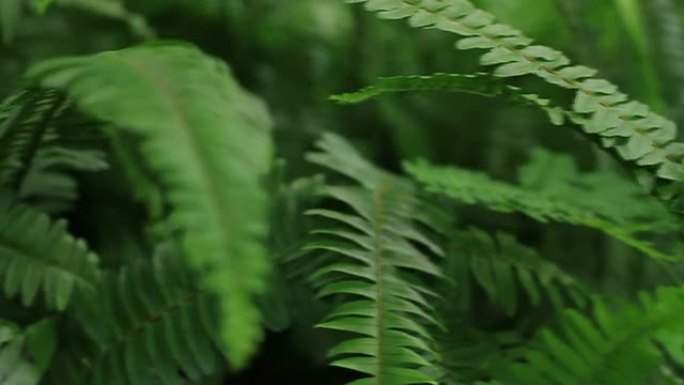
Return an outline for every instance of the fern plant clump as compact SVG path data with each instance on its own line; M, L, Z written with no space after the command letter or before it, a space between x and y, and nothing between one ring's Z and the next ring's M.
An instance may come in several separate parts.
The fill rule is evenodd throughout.
M130 1L126 0L1 0L0 5L0 361L0 385L167 385L272 384L293 379L302 384L353 385L669 385L684 384L684 146L680 132L684 63L684 7L674 2L531 0L504 3L483 0L303 0L294 3L265 0Z

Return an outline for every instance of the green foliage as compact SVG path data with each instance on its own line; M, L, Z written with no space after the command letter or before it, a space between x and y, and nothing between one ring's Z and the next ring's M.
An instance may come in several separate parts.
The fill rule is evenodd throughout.
M433 28L463 36L456 47L463 50L483 49L488 51L481 56L481 64L494 67L493 74L505 78L534 75L549 83L576 92L572 110L583 118L581 122L585 133L598 136L603 147L614 150L623 159L633 163L638 167L653 169L655 177L665 181L668 188L660 193L666 198L675 200L673 208L677 209L677 185L666 181L682 181L684 177L683 153L681 144L676 141L676 126L670 121L652 112L646 105L629 100L614 84L602 79L595 78L596 70L583 66L574 66L562 52L540 45L532 45L532 40L514 28L503 24L496 24L494 16L475 7L468 0L451 0L447 1L431 0L346 0L352 3L364 3L368 9L379 12L380 17L390 19L408 19L412 27Z
M310 160L354 180L360 186L340 185L326 186L324 195L347 206L351 212L322 209L310 210L309 214L329 219L336 227L315 229L314 233L319 239L311 242L306 248L331 254L323 265L310 275L319 288L319 297L344 296L345 300L334 309L318 327L348 332L357 336L341 343L331 350L332 364L360 372L367 376L349 384L437 384L436 378L428 371L434 358L433 342L426 326L438 324L433 312L431 292L411 275L440 276L440 272L430 258L411 242L418 242L437 253L442 251L426 238L415 225L415 199L411 186L405 182L370 165L339 137L328 134L317 144L323 152L310 154Z
M84 119L65 103L64 97L52 91L27 90L8 99L1 108L3 123L0 139L0 185L17 189L19 198L39 206L52 213L67 211L78 197L77 184L73 174L77 172L97 172L107 168L106 155L102 149L103 141L97 125Z
M520 213L543 223L551 221L594 228L630 246L656 260L671 261L677 258L652 248L649 243L638 239L628 229L631 225L619 226L620 217L613 219L608 211L596 212L591 209L591 205L585 207L581 202L565 201L562 195L555 195L527 190L504 182L494 180L482 173L457 168L432 165L425 161L405 163L406 171L430 192L438 193L465 203L482 205L491 210L506 213Z
M139 138L140 152L148 166L159 178L165 200L173 207L166 224L170 231L182 232L182 247L190 263L205 273L203 283L221 295L224 323L223 333L231 361L237 367L244 366L260 338L259 313L253 302L254 295L264 290L268 262L261 241L265 234L266 197L259 179L269 168L271 147L269 134L270 118L258 100L243 91L231 77L227 67L186 45L155 44L79 58L56 59L34 67L28 77L45 87L63 90L85 113ZM241 187L225 189L225 185Z
M673 1L509 0L174 0L0 0L0 357L0 384L165 385L273 384L295 378L304 383L334 385L585 385L676 385L684 382L682 197L684 150L673 121L681 121L684 6ZM360 3L385 19L407 19L418 31L385 22L346 3ZM444 54L456 34L461 54ZM372 99L378 100L358 107L339 107ZM153 41L157 36L189 42ZM345 88L360 91L328 96Z
M56 340L55 325L52 320L46 319L31 325L22 330L15 325L5 321L0 322L0 374L0 384L7 385L37 385L42 375L50 365L57 341Z
M217 348L220 344L216 303L201 288L196 278L181 261L180 257L171 245L161 245L151 260L124 267L121 271L106 274L96 289L78 297L70 313L84 331L85 337L74 334L66 346L59 351L53 375L54 383L87 384L183 384L182 373L195 382L217 370L218 360Z
M547 384L628 384L663 383L661 363L663 351L656 345L659 339L681 334L681 323L677 316L683 310L684 298L680 288L662 288L656 294L641 294L638 305L625 305L616 310L601 301L594 303L593 317L589 318L573 310L567 311L564 315L557 334L547 330L540 332L537 342L531 345L525 355L525 362L512 364L503 371L501 378L504 383ZM681 357L681 345L673 351Z
M538 306L546 300L559 309L573 305L581 307L586 303L590 295L588 290L572 276L562 271L558 266L544 259L533 250L520 244L509 234L499 233L492 237L480 230L472 229L468 232L456 233L451 237L445 269L445 274L459 284L459 300L465 309L472 307L470 294L474 283L483 289L492 302L503 308L508 315L515 315L524 300L518 293L523 291L530 305Z
M356 104L380 95L399 92L433 91L450 92L460 92L489 97L496 97L519 105L531 107L543 110L548 116L550 121L557 125L562 125L566 118L577 119L572 113L552 105L550 100L541 97L535 94L525 93L521 88L506 84L499 78L484 73L482 74L438 74L423 76L404 76L383 78L377 79L375 84L354 93L335 95L330 99L343 104Z
M0 195L0 272L2 276L3 293L8 297L20 297L23 304L30 307L41 293L45 305L50 309L63 310L67 307L74 292L92 290L98 279L97 258L86 247L83 241L74 239L67 233L65 223L61 221L53 223L47 215L31 207L17 203L10 193L3 191Z

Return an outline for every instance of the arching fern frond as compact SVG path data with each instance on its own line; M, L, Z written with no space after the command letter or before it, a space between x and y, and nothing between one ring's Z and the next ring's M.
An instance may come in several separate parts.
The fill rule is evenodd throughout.
M662 352L657 345L657 338L664 333L681 337L682 315L684 308L684 295L681 288L662 288L655 294L641 294L639 304L624 305L615 310L599 300L594 304L592 318L573 310L566 311L557 333L545 330L539 334L537 342L532 345L525 354L526 362L507 365L497 377L504 383L538 385L573 385L588 384L607 385L611 384L640 385L657 382L662 376Z
M44 373L51 363L57 342L54 321L47 319L30 325L23 330L11 323L0 320L0 385L38 385Z
M621 226L616 224L613 218L606 217L574 202L569 202L547 194L526 190L515 185L493 180L486 175L482 173L452 167L434 166L425 161L405 162L405 170L430 192L441 194L466 204L475 204L482 205L493 211L507 213L518 212L543 223L548 221L584 226L598 230L626 244L656 260L665 261L672 261L674 257L653 248L646 242L635 237Z
M269 168L271 159L270 118L261 102L243 90L232 77L227 66L187 45L167 44L153 44L89 56L52 60L36 66L29 72L29 78L44 87L62 90L86 113L107 123L136 138L145 165L158 176L164 196L173 209L166 226L182 233L182 248L190 263L204 273L204 283L222 299L223 333L231 363L236 367L243 367L254 351L261 334L258 310L253 297L264 290L268 263L263 244L266 232L266 194L260 180Z
M548 115L550 121L557 125L563 124L567 118L580 119L573 113L552 105L551 101L531 93L526 93L521 88L507 84L500 78L485 73L469 74L455 74L437 73L439 74L387 77L379 78L371 85L359 91L331 96L332 100L342 104L356 104L385 94L411 92L456 92L473 94L488 97L498 97L515 104L540 109Z
M457 43L457 49L483 49L487 51L481 58L481 64L494 67L494 75L502 77L516 77L530 74L535 75L547 82L577 93L571 110L584 117L582 124L585 133L599 136L604 147L612 149L637 169L647 170L652 179L660 181L658 192L660 196L671 201L674 209L680 210L681 202L677 199L681 194L681 183L684 179L684 145L676 141L676 126L670 121L652 112L646 105L632 101L614 85L606 80L595 78L596 71L587 67L572 65L569 59L559 51L544 46L532 44L532 40L513 27L495 22L494 16L477 8L467 0L345 0L351 3L364 3L367 9L378 12L380 17L390 19L407 19L413 27L437 29L459 35L463 38Z
M8 192L0 191L0 276L4 293L9 297L19 297L25 306L33 305L41 292L45 304L49 309L63 310L67 307L74 291L87 291L93 289L98 280L97 258L86 247L84 243L71 237L65 229L67 225L62 221L52 223L48 216L40 211L26 205L16 203L15 199Z
M547 301L556 308L561 309L567 306L584 306L590 297L589 291L573 277L567 274L554 264L545 260L533 250L517 242L513 236L501 232L492 237L480 230L472 229L467 232L458 232L452 236L447 251L447 260L444 273L457 283L460 298L465 308L471 307L469 293L473 282L484 290L490 299L505 310L508 315L515 315L522 301L518 293L524 292L530 304L534 306L540 305L543 301Z
M72 332L70 340L64 343L50 377L57 384L67 383L77 385L113 385L184 384L184 377L196 381L216 370L218 366L219 327L216 304L200 287L197 279L183 263L171 245L162 245L152 259L127 266L118 272L105 274L96 291L89 292L76 298L70 313L85 332L85 337Z
M325 194L331 199L345 206L351 210L316 209L308 213L329 220L335 227L314 230L317 239L307 247L323 253L326 262L309 277L320 287L320 297L341 296L343 300L318 327L348 332L357 336L341 343L329 352L333 359L332 365L348 368L364 374L364 378L349 383L355 385L438 384L434 374L430 371L434 357L429 328L437 323L433 314L432 295L420 282L420 278L440 276L440 271L421 248L441 253L440 249L422 234L415 222L415 198L410 184L374 167L360 156L352 147L337 136L328 133L317 145L323 151L309 155L311 161L350 178L360 185L326 186Z

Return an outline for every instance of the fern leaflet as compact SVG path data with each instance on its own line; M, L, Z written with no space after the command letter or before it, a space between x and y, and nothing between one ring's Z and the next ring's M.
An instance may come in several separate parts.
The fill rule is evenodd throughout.
M10 322L0 321L0 385L38 385L43 374L51 363L57 342L54 320L46 319L30 325L22 330Z

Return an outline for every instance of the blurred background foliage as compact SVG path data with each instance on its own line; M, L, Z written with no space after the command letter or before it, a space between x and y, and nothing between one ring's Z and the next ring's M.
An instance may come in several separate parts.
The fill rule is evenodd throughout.
M460 94L417 94L389 96L356 107L338 106L328 100L329 95L361 88L381 76L478 71L476 54L452 50L453 38L447 34L411 29L402 23L381 21L371 14L336 0L0 0L0 96L4 97L22 84L21 74L32 64L46 58L122 48L153 38L186 40L229 62L241 83L266 101L275 119L278 157L287 160L286 179L312 173L303 156L323 131L335 131L351 139L368 157L389 170L400 171L401 160L422 158L482 171L501 180L516 181L519 168L528 161L537 146L570 155L580 171L613 173L625 183L626 176L616 163L578 138L572 131L553 126L539 112L520 108L495 100ZM684 4L676 0L477 0L473 2L541 43L564 51L575 62L599 69L602 77L617 84L630 95L679 123L684 124ZM589 230L559 225L543 226L521 216L476 213L462 220L488 229L509 231L553 261L610 292L622 294L662 278L659 268L634 252ZM309 378L305 383L334 383L322 362L330 337L301 325L284 334L273 333L257 362L237 383L271 383L289 377ZM119 218L115 204L103 206L103 195L125 206L127 194L103 176L83 179L84 198L71 221L77 232L88 233L92 218L111 218L111 222L143 222L143 218ZM144 246L140 234L122 234L115 239L109 231L106 237L88 234L101 254L133 257ZM549 97L568 98L565 93L536 84L525 85ZM308 325L318 317L310 314L300 316L302 325ZM312 345L295 354L289 348L299 344ZM307 301L293 293L293 303Z

